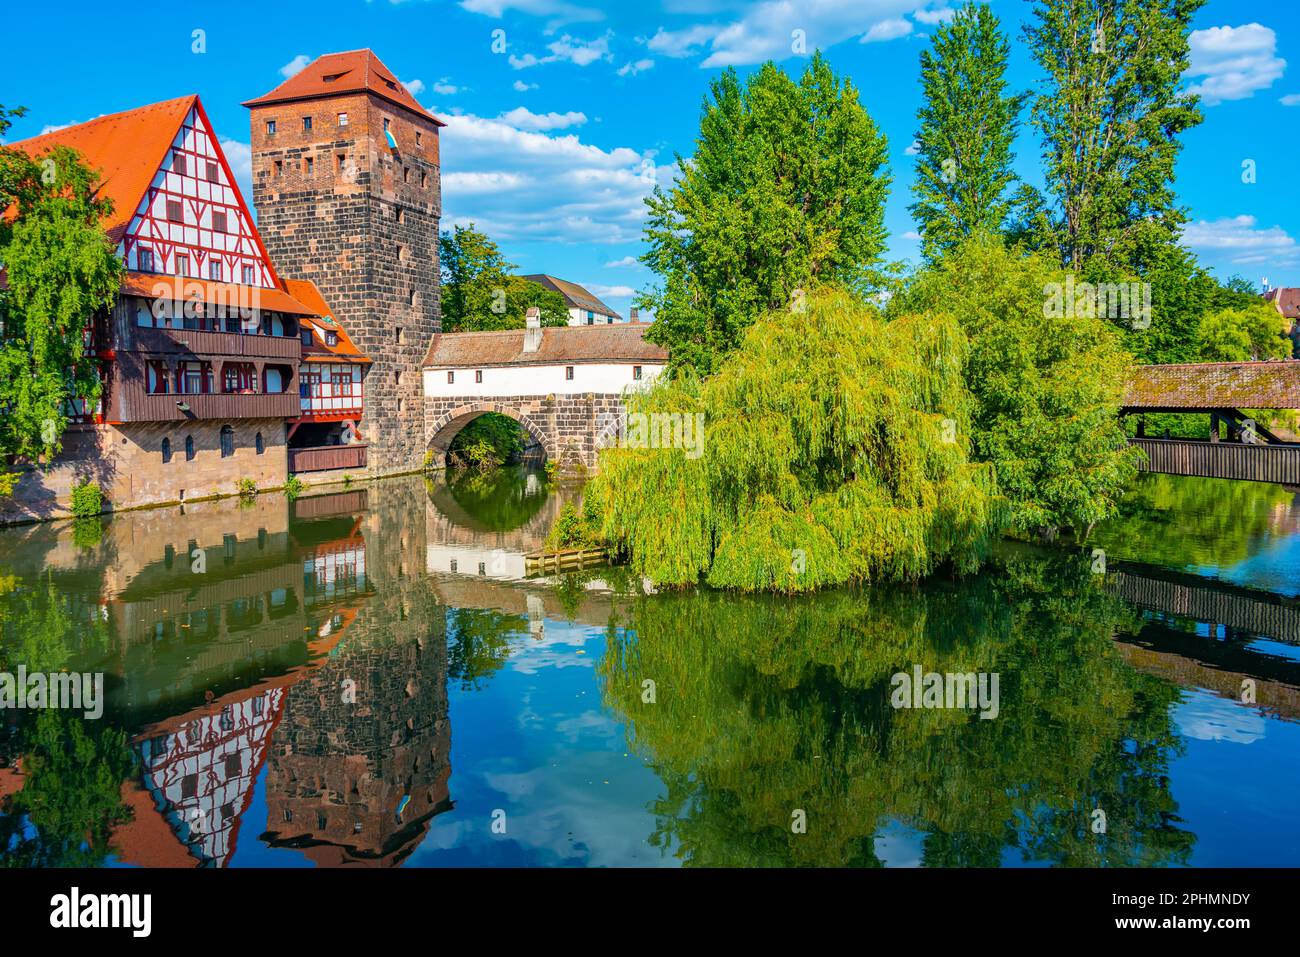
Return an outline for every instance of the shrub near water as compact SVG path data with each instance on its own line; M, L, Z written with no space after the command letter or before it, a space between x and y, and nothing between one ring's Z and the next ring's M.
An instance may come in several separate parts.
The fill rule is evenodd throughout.
M599 534L627 555L634 571L662 585L689 585L702 579L717 587L795 592L851 581L919 579L948 561L961 570L974 569L999 522L1001 507L990 468L968 461L970 399L961 378L965 338L951 317L931 312L885 322L873 308L842 292L828 291L809 298L804 311L777 311L759 319L714 376L701 383L688 377L659 383L649 393L629 396L629 413L703 413L706 433L702 456L691 458L680 449L619 447L602 451L601 470L587 492L598 507Z
M99 515L103 510L103 494L97 483L88 480L77 483L72 489L70 505L73 515L79 518L87 518Z

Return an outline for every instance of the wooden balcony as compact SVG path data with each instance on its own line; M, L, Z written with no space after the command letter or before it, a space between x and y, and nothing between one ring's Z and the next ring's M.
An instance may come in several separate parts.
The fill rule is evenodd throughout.
M290 473L302 473L344 469L364 470L367 461L365 444L352 444L288 449L288 469Z
M244 394L149 394L137 389L124 389L120 407L112 415L113 420L125 422L155 422L197 420L222 420L256 418L289 418L297 415L299 400L297 392ZM184 412L179 405L184 404L189 410Z
M251 358L297 360L301 357L301 340L296 337L257 335L205 330L133 327L132 341L126 350L161 355L189 355L210 359L247 357Z

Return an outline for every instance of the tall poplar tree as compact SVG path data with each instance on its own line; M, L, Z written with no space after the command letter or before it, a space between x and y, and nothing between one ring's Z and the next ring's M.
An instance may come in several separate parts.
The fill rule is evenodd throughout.
M1048 199L1039 210L1036 224L1042 245L1055 248L1066 268L1081 269L1095 257L1113 268L1136 268L1175 238L1186 216L1176 204L1173 180L1181 133L1202 121L1196 96L1181 91L1182 76L1188 65L1190 20L1205 0L1038 0L1024 35L1045 77L1031 120L1041 133Z
M659 288L640 297L639 304L653 309L656 319L647 337L669 348L672 370L689 367L709 375L759 315L798 306L813 287L833 283L863 293L876 282L885 246L884 206L889 182L885 137L861 105L853 83L838 78L818 53L797 82L769 61L742 85L733 69L714 80L702 110L695 156L676 159L681 172L670 190L657 189L646 201L650 211L645 233L650 250L642 259L660 278Z
M958 10L950 22L935 30L931 48L920 54L921 76L924 101L917 114L920 125L916 138L918 153L916 180L912 188L917 201L909 207L918 224L925 258L932 262L975 231L998 231L1009 215L1012 203L1011 188L1017 178L1010 168L1015 156L1012 147L1025 94L1008 95L1005 76L1010 46L997 18L985 4L970 3Z

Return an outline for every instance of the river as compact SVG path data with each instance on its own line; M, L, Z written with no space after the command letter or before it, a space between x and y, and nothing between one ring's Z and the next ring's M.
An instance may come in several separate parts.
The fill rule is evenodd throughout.
M290 501L273 495L0 530L0 672L103 674L102 716L73 708L8 708L0 713L0 865L13 866L1073 866L1300 865L1300 496L1275 486L1144 475L1113 519L1082 545L1005 545L976 577L837 591L796 599L697 592L658 595L617 567L550 579L524 579L523 554L537 548L571 488L549 488L542 474L514 471L458 480L390 479ZM975 675L995 698L970 707L934 707L919 691L900 696L901 677Z

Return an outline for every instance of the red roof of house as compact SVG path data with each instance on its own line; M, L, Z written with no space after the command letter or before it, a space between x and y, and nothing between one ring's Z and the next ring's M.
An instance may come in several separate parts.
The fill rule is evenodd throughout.
M121 295L131 295L152 298L163 297L183 302L196 299L201 302L233 308L253 308L308 317L318 314L315 306L304 302L285 288L266 288L154 273L125 272L119 291ZM287 286L287 282L282 280L282 286Z
M1293 319L1300 318L1300 288L1294 287L1282 287L1269 290L1264 296L1265 300L1275 306L1283 317Z
M371 363L371 359L362 354L341 324L333 317L332 312L316 285L309 280L284 279L283 283L288 294L312 310L312 315L301 320L304 327L313 330L312 343L302 347L302 359L308 361ZM332 346L328 345L325 336L326 332L335 332L337 342Z
M242 103L247 107L360 92L369 92L407 109L441 126L445 124L419 104L407 89L369 48L322 56L266 94Z
M101 176L100 195L112 201L113 211L103 224L113 242L118 241L163 162L181 124L197 101L197 96L189 95L102 117L8 145L37 158L58 146L67 146L77 151L91 168L98 169Z

